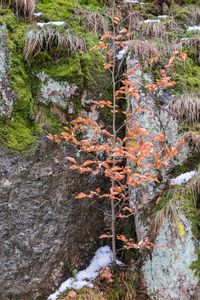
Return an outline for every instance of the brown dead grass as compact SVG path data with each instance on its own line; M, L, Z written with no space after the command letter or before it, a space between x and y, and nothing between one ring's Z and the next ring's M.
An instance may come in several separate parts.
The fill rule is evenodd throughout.
M77 295L76 300L134 300L145 300L149 299L145 292L145 289L141 282L141 278L138 272L129 270L122 269L124 270L118 270L112 277L112 282L106 280L100 276L96 280L94 284L94 289L84 288L80 290L76 291ZM59 300L73 300L69 296L69 291L59 297Z
M153 38L152 37L164 39L165 38L168 36L168 32L172 31L176 31L176 33L179 29L178 25L176 23L173 19L170 18L165 20L160 20L160 22L154 22L146 23L142 22L140 28L141 33L146 36Z
M58 48L58 52L61 49L65 49L69 53L74 53L78 51L84 51L85 49L85 43L84 39L77 36L71 34L66 30L61 30L57 27L49 26L45 26L41 28L35 28L28 31L26 35L25 41L24 52L24 56L26 60L30 58L35 56L42 51L50 51L54 48Z
M76 300L106 300L106 299L100 292L96 291L95 291L92 289L85 289L87 288L83 289L79 292L77 292L77 296ZM58 299L61 300L72 300L72 299L69 295L65 295L67 296L64 296Z
M192 148L194 152L200 151L200 133L198 132L192 131L188 131L190 132L186 132L183 136L183 138L186 144L190 146L190 148Z
M170 55L173 51L175 47L176 46L168 43L161 43L157 41L151 40L147 40L143 41L138 39L134 39L132 40L127 42L127 44L132 50L135 54L143 63L150 60L152 57L157 56L164 57L162 56Z
M83 20L84 26L85 26L87 30L95 32L97 34L102 34L108 31L108 23L106 17L100 13L99 12L89 11L84 10L78 7L76 10L76 15L77 15Z
M15 10L17 16L21 16L25 18L26 19L31 20L34 12L35 10L36 5L36 1L34 0L6 0L2 2Z
M170 108L171 112L175 114L181 121L187 121L191 123L192 123L200 121L200 96L195 94L189 94L187 95L183 95L170 104Z

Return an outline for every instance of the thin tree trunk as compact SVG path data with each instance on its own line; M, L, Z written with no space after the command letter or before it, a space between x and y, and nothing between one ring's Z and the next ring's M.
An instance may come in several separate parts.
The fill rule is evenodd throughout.
M116 145L116 111L115 113L116 107L116 99L115 94L116 90L115 71L115 57L116 53L115 46L114 47L113 61L112 76L113 94L113 125L112 123L113 131L113 136L114 142L113 140L114 148ZM112 197L111 200L111 205L112 223L112 228L111 226L112 234L112 243L113 261L113 268L117 267L116 266L116 221L115 204L114 197ZM112 180L112 190L114 189L115 185L115 180ZM116 163L116 160L114 156L113 161L113 167ZM114 35L115 37L115 28L113 28Z

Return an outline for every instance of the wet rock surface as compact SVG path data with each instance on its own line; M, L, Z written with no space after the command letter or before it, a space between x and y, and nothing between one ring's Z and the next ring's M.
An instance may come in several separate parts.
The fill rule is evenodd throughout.
M77 94L78 87L74 84L70 84L65 81L66 82L58 82L51 78L46 74L43 71L36 76L40 79L41 83L41 88L38 97L38 101L47 105L51 104L59 108L67 110L68 108L68 113L71 114L74 112L73 107L73 102L72 100Z
M184 238L179 236L177 228L179 226L176 220L171 220L169 216L160 220L160 228L157 233L155 242L156 248L152 250L151 255L145 256L143 268L142 269L146 283L148 294L151 299L162 300L185 300L194 299L196 291L198 287L198 281L194 274L190 268L191 264L197 259L196 253L197 245L197 241L192 232L192 225L181 211L181 209L177 209L176 215L184 231ZM179 126L178 120L169 112L168 105L174 99L164 89L155 94L142 94L139 105L145 108L143 113L134 113L132 117L132 123L137 122L141 128L145 128L149 134L147 140L152 141L154 136L159 133L164 133L168 146L173 147L181 137L178 130ZM135 211L135 223L137 236L139 241L152 235L152 222L155 217L152 213L150 215L148 208L152 209L155 205L155 199L168 187L169 174L169 170L174 168L177 165L181 165L187 158L191 154L188 147L184 145L179 152L175 160L172 160L169 166L161 169L160 173L162 180L161 184L148 183L140 187L130 189L130 205ZM151 76L143 74L142 70L139 68L131 79L140 89L143 75L147 83L151 83ZM129 101L129 110L134 109L138 107L138 101L132 97ZM137 58L129 57L128 62L129 69L133 68L138 62ZM159 176L159 171L151 171L154 175ZM147 160L147 163L151 162Z
M66 145L59 146L43 140L33 155L26 157L11 154L1 149L0 154L0 233L1 237L0 256L1 273L0 278L0 300L8 300L44 300L65 278L70 271L83 267L90 259L97 246L98 237L103 227L101 204L85 200L79 201L72 199L80 190L85 192L97 185L98 180L91 177L89 181L86 175L81 176L75 172L67 170L64 158L75 153L74 149Z
M153 251L152 259L147 259L143 267L143 271L145 275L145 279L148 284L148 294L154 299L186 300L191 299L195 299L194 296L197 292L197 287L198 281L190 267L193 262L197 260L197 257L195 247L196 247L192 231L192 224L187 220L183 214L179 214L180 221L186 230L184 238L179 236L177 233L177 223L164 218L155 243L157 248Z
M0 28L0 120L4 117L10 117L11 115L14 102L16 100L16 96L14 92L12 90L10 86L10 82L8 76L8 70L9 66L8 61L8 54L6 42L6 38L7 30L5 25L1 25Z

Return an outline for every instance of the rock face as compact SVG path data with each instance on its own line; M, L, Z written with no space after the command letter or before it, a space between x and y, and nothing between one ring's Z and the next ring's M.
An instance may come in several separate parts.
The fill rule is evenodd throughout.
M0 28L0 119L2 119L2 117L10 117L12 112L13 104L16 98L16 97L15 93L11 90L9 79L7 74L8 70L8 53L6 43L6 38L7 30L5 25L1 25Z
M59 108L67 110L68 109L68 114L73 114L74 112L73 107L73 103L72 98L77 94L77 90L78 88L76 85L72 84L71 85L66 82L58 82L49 77L48 76L47 74L43 73L39 73L38 76L41 82L41 89L38 96L38 101L47 105L51 104L54 105Z
M184 237L181 237L177 232L178 225L176 221L163 217L160 222L160 227L157 233L155 243L157 246L152 252L151 257L147 256L142 269L147 286L148 293L151 299L162 300L182 300L193 299L198 285L197 279L194 275L190 268L192 262L197 261L196 250L197 243L192 231L192 226L190 222L180 210L175 207L176 215L184 231ZM146 129L149 133L148 140L153 141L152 137L156 134L161 132L165 134L168 145L174 146L180 137L178 133L178 122L169 112L169 104L172 99L165 90L160 90L159 93L151 95L143 93L139 102L139 106L145 108L144 113L134 113L132 117L132 123L138 122L139 126ZM163 168L160 173L154 171L153 174L162 176L162 182L159 186L152 183L147 184L139 188L130 190L130 205L135 211L136 233L137 231L138 241L150 236L153 216L148 214L148 207L154 207L156 198L167 186L169 168ZM142 85L142 77L147 83L151 83L151 77L147 74L143 74L142 69L137 69L134 75L131 79L137 86L139 90ZM177 159L170 166L171 168L184 162L189 154L189 148L184 146L178 155ZM136 70L135 66L138 62L137 58L129 56L127 64L129 69ZM129 98L129 111L138 107L138 102L135 98ZM144 218L144 214L149 217Z
M0 149L0 234L1 238L0 257L1 272L0 277L0 300L7 300L44 300L63 279L63 275L67 275L69 271L84 266L90 258L92 251L96 249L96 242L103 226L102 215L100 208L96 202L80 201L76 202L73 198L79 191L86 191L97 184L97 180L91 177L89 182L87 176L81 176L72 171L67 170L64 160L65 156L73 155L74 149L64 145L58 146L43 140L32 157L24 157L7 153L6 151Z
M191 223L186 219L184 215L179 214L181 225L182 223L186 231L181 238L177 233L177 224L166 218L163 221L157 237L155 241L157 247L153 252L152 259L148 259L143 266L143 270L148 287L148 294L154 299L186 300L193 299L196 292L198 281L190 267L193 262L197 260L197 257L195 253L195 246Z

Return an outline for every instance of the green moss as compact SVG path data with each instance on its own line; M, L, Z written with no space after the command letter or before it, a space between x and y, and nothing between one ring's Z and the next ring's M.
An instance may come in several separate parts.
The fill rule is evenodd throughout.
M184 173L194 170L198 165L199 163L200 165L200 154L199 152L195 154L187 159L185 163L181 165L176 167L171 173L172 177L176 177Z
M52 0L43 0L38 3L37 7L39 11L41 11L48 16L51 20L52 21L63 21L67 20L69 22L73 20L74 18L74 12L76 9L77 5L85 5L90 7L91 8L99 7L100 6L100 2L96 0L56 0L58 1Z
M174 194L176 190L175 188L171 189L170 189L164 192L162 196L159 200L159 201L155 207L154 209L154 213L156 213L161 210L165 208L169 202L174 196Z
M77 53L74 55L69 57L65 57L63 58L57 63L51 64L53 63L45 64L43 71L46 73L52 78L58 81L67 81L70 83L75 83L80 86L84 85L83 84L83 75L80 62L80 59Z
M197 198L196 200L197 195L195 195L193 190L190 188L186 188L185 190L184 197L184 201L182 201L182 208L188 220L190 220L192 224L192 230L193 234L196 238L198 242L197 243L197 249L196 251L197 255L197 259L196 261L192 263L191 268L194 272L194 273L200 281L200 252L199 248L200 234L200 220L196 202L197 202Z
M177 84L176 89L176 91L183 92L183 91L192 92L199 91L200 87L200 66L197 65L192 59L188 57L184 64L184 62L183 61L179 61L175 62L173 73L173 77Z
M193 20L193 18L192 17L197 8L195 0L193 1L187 0L189 1L184 3L186 4L184 6L183 3L180 3L177 1L172 4L170 8L170 14L174 16L176 21L180 26L185 27L188 25L192 24Z
M35 104L32 98L30 81L23 59L23 51L24 37L26 30L31 26L22 21L17 20L13 14L11 10L2 8L0 11L0 18L6 25L8 29L8 37L7 41L8 47L10 54L10 61L9 76L11 83L11 88L15 91L17 99L14 105L12 117L10 120L5 120L1 122L0 133L0 140L2 145L16 151L21 151L34 146L36 142L36 137L39 127L37 124L33 124L33 120L35 112Z
M45 115L47 122L48 128L49 126L49 131L54 134L56 133L60 133L62 129L62 125L61 124L55 115L51 112L49 108L46 108L47 111L46 111L44 115Z
M199 280L200 282L200 250L198 250L196 254L197 254L197 259L196 261L192 263L191 268L196 276Z
M21 151L34 146L36 142L36 136L34 136L32 127L29 127L29 123L24 120L23 118L17 117L13 117L12 120L7 121L1 126L0 127L0 141L1 145L5 146L13 150L17 151ZM37 133L37 127L34 128L35 133Z

